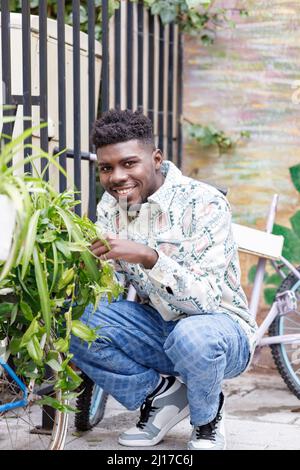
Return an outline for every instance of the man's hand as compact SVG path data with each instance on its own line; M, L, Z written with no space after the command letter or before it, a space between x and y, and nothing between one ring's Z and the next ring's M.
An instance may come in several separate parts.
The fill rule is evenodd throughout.
M155 264L158 258L157 252L153 249L145 245L128 240L116 238L112 235L108 234L105 238L111 248L110 250L99 240L94 241L91 247L91 251L101 260L121 260L135 264L142 264L147 269L151 269Z

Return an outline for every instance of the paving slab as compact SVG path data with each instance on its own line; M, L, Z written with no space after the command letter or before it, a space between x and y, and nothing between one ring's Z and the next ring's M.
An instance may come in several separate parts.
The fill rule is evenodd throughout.
M276 374L268 375L254 374L250 372L237 378L224 382L224 391L226 398L226 409L227 449L234 450L300 450L300 402L288 389L280 377ZM66 449L129 450L129 448L119 445L117 440L120 433L134 425L138 419L139 411L128 411L113 398L109 397L104 418L94 429L85 433L77 433L71 421ZM169 431L163 442L156 446L147 448L151 450L185 450L191 433L191 427L188 417ZM140 448L130 448L134 450Z

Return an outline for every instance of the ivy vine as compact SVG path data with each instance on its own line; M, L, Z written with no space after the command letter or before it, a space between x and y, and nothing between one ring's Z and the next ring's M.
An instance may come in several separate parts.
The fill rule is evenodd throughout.
M144 5L150 10L152 15L158 15L164 25L173 22L178 24L181 31L190 34L199 34L204 45L212 43L215 36L216 27L225 22L230 25L234 25L229 16L233 9L215 8L213 0L143 0ZM96 18L95 34L97 39L101 41L102 0L95 0ZM82 31L87 32L88 28L88 12L87 0L80 1L80 22ZM47 5L48 13L48 17L57 19L57 1L53 0L48 0ZM65 5L65 20L66 24L72 25L72 0L66 0ZM116 9L120 7L120 0L109 0L109 16L113 15ZM22 0L10 0L11 11L20 12ZM39 10L39 0L31 0L30 5L32 14L38 14ZM243 9L238 9L239 15L247 15L247 11ZM129 0L136 3L140 0Z

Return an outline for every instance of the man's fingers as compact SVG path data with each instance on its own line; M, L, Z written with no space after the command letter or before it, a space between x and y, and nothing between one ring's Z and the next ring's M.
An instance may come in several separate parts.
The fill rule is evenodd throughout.
M99 246L92 246L91 250L95 256L99 257L100 256L108 252L109 251L106 246L101 245Z
M98 240L94 242L93 242L91 246L91 250L94 251L94 250L99 248L101 247L105 247L107 250L107 248L103 242L99 240Z
M109 245L110 243L110 242L116 238L115 234L111 233L105 233L104 235L103 233L103 238L100 240L98 239L93 240L91 244L92 250L94 246L96 249L97 247L102 246L106 246L104 242L102 241L103 240L105 240Z
M103 261L107 260L111 260L118 259L118 257L114 251L115 250L111 250L99 256L99 259Z

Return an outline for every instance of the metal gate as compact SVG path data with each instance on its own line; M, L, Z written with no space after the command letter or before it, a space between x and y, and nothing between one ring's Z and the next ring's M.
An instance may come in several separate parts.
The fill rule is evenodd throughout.
M88 137L96 116L107 109L116 107L141 110L152 119L157 144L163 151L166 157L180 166L182 157L181 126L180 120L182 103L182 38L175 24L164 26L158 17L152 16L143 4L122 0L113 17L109 19L108 0L102 0L102 52L99 42L95 41L96 9L95 1L87 0L88 34L80 32L80 13L81 1L72 0L72 26L67 26L64 19L66 4L64 0L57 1L57 21L47 19L47 0L39 0L38 15L32 17L29 0L22 0L22 8L19 17L11 12L9 0L1 0L1 33L2 103L11 106L2 113L6 115L17 115L20 107L24 116L31 118L22 121L24 130L29 129L33 122L48 122L48 126L40 129L38 137L40 146L44 152L59 153L59 163L68 172L68 180L60 173L56 175L58 189L62 191L71 185L78 190L77 198L87 202L83 204L90 218L94 220L96 212L96 156ZM5 123L2 130L5 141L15 132L14 123ZM30 155L33 137L28 136L24 155ZM16 37L20 39L20 51L16 49L13 26L15 20ZM51 170L46 169L44 178L51 179ZM32 172L31 164L26 164L23 171ZM47 161L41 158L41 170L45 169ZM75 208L78 214L82 214L82 208L80 204ZM38 64L33 65L36 50L38 55ZM13 85L17 78L22 83L19 87ZM38 108L38 119L33 117ZM101 81L99 66L101 56ZM51 107L55 108L52 119ZM39 83L34 84L33 78Z

